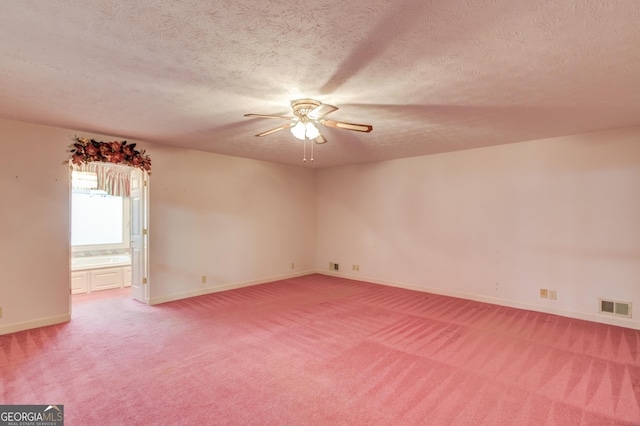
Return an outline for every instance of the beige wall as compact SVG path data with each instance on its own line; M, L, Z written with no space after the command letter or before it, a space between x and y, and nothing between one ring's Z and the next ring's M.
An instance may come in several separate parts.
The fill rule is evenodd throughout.
M316 269L327 272L329 262L339 262L342 275L383 283L604 322L640 328L640 128L634 128L405 159L322 170L318 172L317 195L318 211ZM622 320L598 313L599 297L634 302L636 310L633 320ZM539 298L539 288L556 290L558 299L554 301ZM359 271L352 271L353 264L361 266Z
M176 149L140 142L137 147L147 149L153 164L150 189L150 284L151 302L155 303L309 272L314 269L315 231L315 174L313 170L207 153ZM69 320L69 299L69 176L66 164L73 135L77 134L102 140L118 139L75 131L0 120L0 195L0 305L4 313L0 321L0 334ZM200 284L201 275L208 275L207 285Z

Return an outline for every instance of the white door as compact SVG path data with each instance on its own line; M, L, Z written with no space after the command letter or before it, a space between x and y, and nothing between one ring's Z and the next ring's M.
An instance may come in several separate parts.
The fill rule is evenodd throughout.
M133 169L131 177L131 191L130 195L131 207L131 248L132 270L131 294L134 299L148 304L149 298L148 250L148 175L138 169Z

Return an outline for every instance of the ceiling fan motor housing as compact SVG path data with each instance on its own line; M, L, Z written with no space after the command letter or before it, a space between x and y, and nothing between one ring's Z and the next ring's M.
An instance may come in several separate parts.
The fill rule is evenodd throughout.
M313 99L300 99L291 101L291 105L294 115L299 118L301 122L306 123L309 119L308 114L315 109L323 103Z

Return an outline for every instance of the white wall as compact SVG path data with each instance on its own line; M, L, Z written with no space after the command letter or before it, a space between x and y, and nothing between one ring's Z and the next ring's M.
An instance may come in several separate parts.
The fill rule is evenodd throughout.
M151 298L153 303L319 270L328 273L328 262L340 262L343 275L385 283L640 328L640 128L635 128L317 171L138 142L152 156L151 199ZM68 171L65 162L74 135L110 139L81 132L0 120L0 271L0 334L69 320L69 204ZM598 296L634 302L636 314L629 322L596 313ZM538 288L557 290L558 301L539 299ZM209 276L207 285L200 284L201 274ZM360 272L351 271L351 264L360 264Z
M149 152L152 156L150 237L151 304L197 295L216 289L225 289L314 271L315 248L315 172L311 169L280 165L252 160L160 146L155 145ZM207 275L207 284L201 284L201 275Z
M0 120L0 305L4 313L0 321L0 334L16 330L69 320L69 224L69 171L65 161L70 157L68 152L74 133L69 131Z
M305 273L313 270L315 243L315 174L313 170L206 153L169 148L139 141L138 148L145 148L152 158L150 230L150 290L153 303ZM69 320L69 232L69 177L66 163L74 134L106 141L120 138L88 134L84 132L0 120L0 196L0 305L4 314L0 320L0 334ZM209 276L206 286L200 283L201 274Z
M640 329L640 128L635 128L529 142L428 156L322 170L318 172L317 191L318 214L316 268L327 272L329 262L339 262L342 275L382 283L549 312ZM598 313L598 297L634 302L636 310L633 320L623 320ZM558 299L554 301L539 298L539 288L556 290ZM359 272L351 270L354 264L361 266Z

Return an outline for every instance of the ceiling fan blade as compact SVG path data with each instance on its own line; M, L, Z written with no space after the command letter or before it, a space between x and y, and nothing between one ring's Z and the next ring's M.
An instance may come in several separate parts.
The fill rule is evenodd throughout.
M374 126L364 124L360 124L341 122L330 120L320 120L320 123L326 126L331 127L355 131L364 132L371 132Z
M256 114L244 114L245 117L265 118L277 118L286 119L290 120L295 118L296 117L284 116L276 115Z
M338 107L328 104L321 104L308 113L307 116L312 119L317 119L327 115L339 109L338 108Z
M285 129L293 127L296 124L294 123L288 123L286 124L273 129L254 135L259 137L268 135Z
M313 140L318 144L322 144L327 142L327 140L321 133Z

